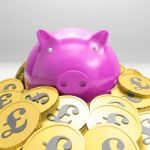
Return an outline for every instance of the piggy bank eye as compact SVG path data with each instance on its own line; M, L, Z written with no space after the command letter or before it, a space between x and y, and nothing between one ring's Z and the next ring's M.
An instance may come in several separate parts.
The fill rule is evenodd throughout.
M52 48L48 48L48 53L50 53L54 50Z
M95 45L92 46L93 51L97 52L98 50L99 52L99 48Z

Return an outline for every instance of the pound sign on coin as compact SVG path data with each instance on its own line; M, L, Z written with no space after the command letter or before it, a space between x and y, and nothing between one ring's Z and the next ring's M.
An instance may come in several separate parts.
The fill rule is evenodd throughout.
M46 145L45 141L43 144L46 148L45 150L58 150L57 147L58 144L60 140L64 140L68 141L64 144L63 149L66 150L71 150L72 148L72 144L71 140L66 137L62 136L58 136L54 137L50 140L49 141Z
M0 97L0 109L1 109L12 102L12 100L11 99L7 99L9 98L13 95L10 93L6 93L8 94L5 94L1 96ZM4 105L4 102L8 102L6 103ZM5 97L7 98L4 98Z
M124 97L128 99L130 101L134 103L140 103L142 100L142 98L138 97L135 98L135 95L131 93L128 93L127 91L127 95L121 97Z
M110 142L115 140L116 142L117 140L117 145L116 146L117 150L124 150L125 149L125 145L124 144L120 139L116 138L110 138L106 140L105 140L102 145L102 150L113 150L110 145Z
M148 136L148 137L144 139L143 143L146 145L149 145L150 143L150 127L149 125L149 127L144 126L143 122L144 123L145 122L146 123L147 122L150 126L150 119L150 118L146 119L145 119L141 121L142 127L142 133Z
M27 95L25 98L25 99L30 100L32 100L34 102L41 103L42 105L46 104L49 100L49 98L48 94L44 93L39 93L41 94L37 93L35 97L34 95L33 98L31 95Z
M57 109L58 110L58 114L59 115L55 116L52 114L48 114L47 117L48 120L56 122L60 122L69 124L73 121L72 120L66 121L66 122L61 120L61 118L63 118L65 116L71 116L69 115L71 114L67 113L68 109L72 107L73 108L75 109L72 110L72 114L75 115L79 114L79 110L76 106L67 104L65 105L64 105L59 109L61 110ZM54 119L51 119L51 117L54 117Z
M116 101L112 101L108 103L111 104L117 104L122 107L125 108L125 105L123 103Z
M118 117L121 117L122 118L121 122L124 124L128 124L129 122L129 120L124 116L120 114L114 113L110 113L112 114L109 114L107 118L105 117L102 118L108 121L108 123L112 123L120 126L121 124L116 121L117 116Z
M15 118L14 115L17 111L19 114L20 115L22 115L26 113L26 110L23 108L19 108L10 113L7 119L7 123L4 124L3 126L4 126L8 125L10 128L10 130L7 130L2 133L1 137L3 138L7 138L13 134L15 133L19 133L25 129L27 124L27 119L25 120L23 124L18 127L15 126L17 126L17 122L22 119L20 118L22 117Z
M14 84L9 84L5 86L4 89L5 90L9 90L10 86L11 88L12 89L16 89L16 85Z
M136 90L149 89L150 89L150 85L146 84L144 87L142 84L142 79L141 79L137 77L132 77L130 80L131 83L137 86L135 88Z

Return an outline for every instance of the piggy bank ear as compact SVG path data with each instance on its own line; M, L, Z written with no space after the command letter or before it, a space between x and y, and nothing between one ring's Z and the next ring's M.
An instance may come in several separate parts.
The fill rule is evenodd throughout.
M100 44L100 46L103 46L101 47L105 46L108 40L108 38L109 34L107 30L102 30L94 34L91 38L91 40L96 42Z
M37 33L37 38L39 42L40 45L43 46L47 45L48 43L52 45L52 44L57 40L53 37L54 36L49 33L43 30L38 30Z

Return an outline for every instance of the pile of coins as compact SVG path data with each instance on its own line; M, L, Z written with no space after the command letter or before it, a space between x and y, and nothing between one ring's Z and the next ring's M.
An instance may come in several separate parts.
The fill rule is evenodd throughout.
M134 69L127 69L121 65L121 74L118 81L118 84L113 88L111 93L95 97L88 105L85 101L78 97L70 95L59 95L58 91L54 87L44 86L37 87L29 90L25 89L24 70L24 63L18 71L15 78L5 80L0 82L0 150L78 150L146 150L150 149L150 80Z

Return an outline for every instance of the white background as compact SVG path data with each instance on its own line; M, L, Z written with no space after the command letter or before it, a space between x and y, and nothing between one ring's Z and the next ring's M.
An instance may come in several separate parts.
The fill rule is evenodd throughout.
M61 28L68 27L79 27L86 28L95 32L103 28L107 28L110 32L110 37L109 41L116 52L119 58L121 63L150 63L150 0L0 0L0 62L17 62L21 63L25 60L36 41L36 31L41 28L51 31Z
M150 77L150 9L150 0L0 0L0 79L8 78L9 77L13 77L16 72L18 68L26 59L31 49L37 41L36 37L36 33L38 29L42 28L51 31L56 30L60 28L71 27L77 27L86 28L95 32L101 29L105 28L110 31L110 37L109 42L115 50L121 63L128 67L133 67L141 71L146 76Z

